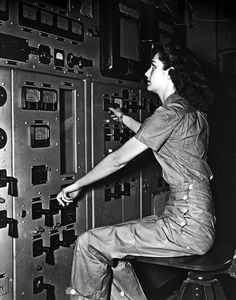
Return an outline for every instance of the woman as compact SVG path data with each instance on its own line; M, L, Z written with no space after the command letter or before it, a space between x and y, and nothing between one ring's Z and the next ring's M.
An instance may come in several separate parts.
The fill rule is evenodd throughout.
M148 90L158 94L163 104L142 125L130 117L123 114L121 110L112 108L113 117L122 122L136 134L119 149L107 156L83 177L64 189L58 194L57 199L63 206L68 204L79 195L82 188L119 170L135 157L150 147L163 170L163 176L170 187L170 192L164 213L160 216L155 215L112 226L108 226L92 229L79 236L75 247L72 275L72 287L67 289L67 293L71 295L71 299L121 299L142 300L146 298L132 268L128 262L120 260L128 255L137 256L153 256L166 257L197 254L201 255L207 252L213 244L214 236L214 213L209 182L212 176L211 171L206 161L209 131L206 116L207 105L211 102L211 95L205 78L202 74L200 67L193 54L188 49L179 47L173 43L159 43L152 61L150 69L146 72ZM119 262L115 265L116 258Z

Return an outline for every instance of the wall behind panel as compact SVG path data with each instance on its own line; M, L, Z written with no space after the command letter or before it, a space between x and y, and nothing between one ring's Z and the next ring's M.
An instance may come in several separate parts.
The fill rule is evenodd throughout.
M52 1L6 1L2 0L0 8L1 25L0 30L0 158L0 236L1 240L0 261L0 296L2 300L21 299L45 299L54 297L58 300L66 299L64 291L69 284L74 241L79 234L89 228L131 220L151 213L153 196L162 191L162 183L158 184L160 170L154 160L150 160L150 169L145 157L138 158L119 173L97 184L83 193L78 202L65 208L59 207L55 197L62 187L73 182L85 173L107 154L121 146L132 134L123 126L111 120L107 107L115 103L119 104L128 114L141 121L148 116L159 103L157 97L147 92L143 82L121 80L102 76L100 72L99 1L60 1L56 4Z
M235 134L234 130L235 118L235 71L236 43L235 34L236 30L235 25L234 3L230 1L220 1L216 2L208 1L204 2L195 1L191 1L193 12L191 26L187 27L187 34L188 46L192 48L201 59L210 82L214 96L214 103L209 114L211 133L210 137L209 162L213 172L212 189L216 207L217 223L217 238L229 242L236 243L235 238L231 231L235 226L234 216L235 212L235 180ZM189 20L188 14L185 20Z

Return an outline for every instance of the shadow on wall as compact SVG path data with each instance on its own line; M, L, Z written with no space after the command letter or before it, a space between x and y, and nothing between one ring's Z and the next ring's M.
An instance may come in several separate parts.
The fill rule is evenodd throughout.
M216 210L217 221L216 226L216 239L231 242L236 246L236 236L234 231L236 227L236 200L236 149L235 145L236 137L235 131L236 111L236 88L235 92L229 87L232 86L232 80L236 81L236 77L232 78L233 74L220 74L218 79L215 80L215 84L213 86L213 90L215 97L214 104L209 114L209 120L211 131L209 153L209 163L212 169L214 177L211 184Z

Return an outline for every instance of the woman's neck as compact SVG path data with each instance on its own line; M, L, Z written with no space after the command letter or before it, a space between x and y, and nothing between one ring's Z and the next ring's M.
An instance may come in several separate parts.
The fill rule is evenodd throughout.
M163 104L167 98L172 94L175 92L176 92L176 90L173 84L171 84L167 86L165 90L159 92L158 94L162 102Z

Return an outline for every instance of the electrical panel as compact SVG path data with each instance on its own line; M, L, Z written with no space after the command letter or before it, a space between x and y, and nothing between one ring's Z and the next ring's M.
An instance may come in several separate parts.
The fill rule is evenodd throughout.
M1 157L0 162L0 234L1 244L0 257L1 261L0 276L0 297L5 297L5 299L13 299L12 283L13 273L13 244L14 240L13 236L17 234L16 230L16 226L11 226L12 222L14 222L15 218L12 199L14 195L14 190L12 187L11 179L13 179L12 156L12 120L11 116L12 106L12 100L10 79L11 77L10 70L1 70L0 75L0 80L1 84L0 89L0 131L0 153Z
M91 84L92 104L92 131L94 132L91 144L93 149L93 165L97 164L102 158L117 149L135 134L123 125L111 119L109 111L109 107L120 107L125 113L141 122L157 108L160 104L155 95L130 86L121 86L106 84L98 82ZM143 172L145 173L147 162L142 156L135 159L116 174L106 179L94 189L94 221L94 226L98 226L127 221L150 213L151 199L150 193L155 191L155 186L148 186L147 182L155 181L155 173L143 176ZM154 172L157 172L156 165L155 160L152 154L149 160L148 168L152 166Z
M141 122L153 112L160 104L157 96L146 91L144 83L131 76L121 76L113 72L111 77L101 73L100 24L100 2L96 0L71 1L67 0L57 1L1 0L0 5L0 68L0 233L1 244L0 257L0 300L40 299L62 300L66 298L65 289L69 286L74 243L78 235L90 228L122 222L148 215L153 212L153 198L165 188L159 181L161 174L160 167L149 152L142 154L117 173L99 182L82 193L78 201L65 207L59 206L56 196L63 187L72 183L82 176L104 157L117 149L134 134L123 125L111 119L108 107L119 107L127 114ZM123 39L122 54L125 50L127 39ZM126 6L126 19L128 11Z

